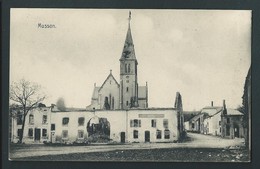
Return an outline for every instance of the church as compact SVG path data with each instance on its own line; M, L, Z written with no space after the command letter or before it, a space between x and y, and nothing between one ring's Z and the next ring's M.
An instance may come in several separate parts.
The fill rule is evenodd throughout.
M146 86L138 86L138 62L135 53L134 45L130 27L131 13L130 11L129 16L128 30L127 32L125 41L121 57L119 60L120 62L120 79L119 84L112 74L112 70L110 70L110 73L106 79L101 86L97 86L94 83L94 88L91 103L87 108L88 111L93 109L100 110L114 110L118 109L141 108L148 108L148 87L146 81Z
M177 142L182 138L184 130L183 123L183 114L182 101L180 93L176 91L176 98L171 107L157 108L148 107L148 85L142 86L138 86L138 73L137 69L138 63L135 53L130 25L131 13L129 13L129 20L127 33L122 54L120 58L120 81L118 82L114 77L111 69L110 73L101 86L94 85L94 88L90 105L86 107L86 110L61 111L54 106L36 109L29 112L26 118L25 127L23 133L24 142L31 143L59 143L63 144L86 143L131 143L154 142ZM22 131L21 121L17 118L13 118L12 121L13 126L11 130L11 142L17 142Z

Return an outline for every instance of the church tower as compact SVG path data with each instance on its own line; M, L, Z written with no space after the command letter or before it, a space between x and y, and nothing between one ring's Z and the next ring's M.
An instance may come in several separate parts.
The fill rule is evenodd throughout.
M121 109L125 109L134 107L138 107L138 92L137 71L137 67L138 63L135 54L134 46L132 37L131 32L130 24L131 16L131 12L130 10L128 21L129 19L128 28L123 50L121 57L119 61L120 61L120 107Z

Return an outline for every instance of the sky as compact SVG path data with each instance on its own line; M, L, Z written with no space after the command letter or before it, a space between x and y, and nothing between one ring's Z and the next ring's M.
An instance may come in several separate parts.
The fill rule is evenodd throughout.
M101 86L111 70L115 78L119 83L119 63L127 31L129 10L131 10L131 28L135 51L138 62L138 80L139 86L143 86L148 81L148 99L149 107L173 107L177 91L181 93L184 110L199 110L213 102L215 106L221 106L224 98L228 108L235 108L242 103L243 88L246 76L251 63L251 11L247 10L147 10L141 9L35 9L11 8L10 40L10 82L25 79L40 84L48 98L43 102L47 105L56 103L59 97L63 97L67 107L85 108L90 103L94 85ZM45 24L53 24L56 28L38 28L38 23Z

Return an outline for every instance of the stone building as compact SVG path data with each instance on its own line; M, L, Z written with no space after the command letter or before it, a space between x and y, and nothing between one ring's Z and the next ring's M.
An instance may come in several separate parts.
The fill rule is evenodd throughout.
M127 32L122 54L119 60L120 62L120 79L119 84L116 80L112 74L112 70L110 70L110 73L102 85L98 86L94 85L93 96L92 94L91 105L87 106L87 110L92 110L93 108L97 109L114 110L120 109L139 108L148 108L148 88L147 81L145 86L139 86L138 81L138 63L135 52L134 45L131 32L130 23L131 16L129 16L128 30Z
M48 141L50 137L50 133L51 111L51 107L39 107L29 111L26 117L25 122L23 134L23 142L30 143L39 143L44 141ZM11 133L11 142L15 142L15 143L19 141L19 136L21 135L22 129L22 122L23 116L19 109L18 109L16 110L15 110L17 114L15 117L11 118L12 124L11 129L10 127Z

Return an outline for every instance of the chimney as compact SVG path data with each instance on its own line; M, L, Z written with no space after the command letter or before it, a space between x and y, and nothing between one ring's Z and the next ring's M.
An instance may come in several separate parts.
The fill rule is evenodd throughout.
M223 108L226 109L225 99L224 101L223 99Z
M213 101L211 101L211 107L215 106L213 105Z

